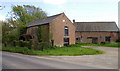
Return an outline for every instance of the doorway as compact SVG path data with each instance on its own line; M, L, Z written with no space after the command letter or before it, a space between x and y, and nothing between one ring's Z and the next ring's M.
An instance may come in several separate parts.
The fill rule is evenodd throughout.
M64 38L64 46L68 46L69 44L69 38Z
M93 37L92 39L92 43L97 44L98 42L98 38L97 37Z

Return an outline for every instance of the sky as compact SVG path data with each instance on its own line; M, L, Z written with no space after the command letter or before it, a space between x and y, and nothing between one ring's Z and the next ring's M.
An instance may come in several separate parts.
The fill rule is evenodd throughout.
M89 22L93 21L91 22L98 21L115 21L118 25L118 4L119 0L1 0L0 2L0 6L1 5L6 7L1 10L0 11L0 20L5 20L5 19L9 11L10 12L12 10L11 6L16 5L33 5L40 8L47 13L48 16L50 16L64 12L68 18L72 21L74 18L76 22Z

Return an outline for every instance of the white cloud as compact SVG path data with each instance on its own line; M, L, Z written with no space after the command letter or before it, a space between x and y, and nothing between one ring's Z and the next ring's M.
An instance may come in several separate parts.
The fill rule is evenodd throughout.
M0 0L0 2L42 2L42 0Z
M43 0L44 4L45 3L57 5L63 4L67 2L67 0Z
M118 2L120 0L69 0L69 2L78 2L76 3L82 2L86 3L91 2L89 3L93 2L92 3L96 2L94 3L98 2L96 3L101 2Z
M5 19L5 17L4 16L0 14L0 20L4 21Z

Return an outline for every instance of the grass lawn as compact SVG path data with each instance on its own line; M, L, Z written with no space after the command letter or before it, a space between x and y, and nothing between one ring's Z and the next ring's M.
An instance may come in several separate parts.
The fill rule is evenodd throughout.
M91 46L100 47L98 46L103 47L120 47L120 43L110 43L102 44L98 44L86 43L78 43L79 45L84 46Z
M71 56L82 55L90 55L103 54L104 52L103 51L90 48L80 47L80 45L75 45L77 44L73 45L72 45L68 47L57 47L54 49L47 49L43 51L35 50L31 50L25 47L24 48L22 47L2 47L3 52L4 51L15 52L24 54L35 55L57 55L55 56L60 55L67 55Z

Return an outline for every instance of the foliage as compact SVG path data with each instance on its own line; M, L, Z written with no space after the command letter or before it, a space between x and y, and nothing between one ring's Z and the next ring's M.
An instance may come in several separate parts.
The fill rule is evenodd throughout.
M45 27L45 25L41 25L43 26L38 26L37 33L38 41L41 42L47 42L48 40L49 34L46 32L48 31Z
M45 42L41 42L40 44L39 42L39 47L43 49L50 49L55 48L50 44L52 43Z
M7 20L7 22L1 22L2 24L2 37L3 35L2 39L2 43L6 46L10 44L11 45L17 46L15 45L20 46L17 44L20 44L20 42L17 42L19 39L20 35L25 34L26 34L27 28L25 25L30 22L34 20L41 19L47 17L47 14L41 9L37 7L28 5L24 5L22 6L18 5L16 6L12 6L12 11L8 13L8 16L10 16ZM15 42L14 43L13 40L17 40L16 41L16 45ZM22 44L24 43L22 40L21 45L23 46Z
M32 54L34 52L26 47L2 47L2 50L5 51L14 52L26 54Z
M52 49L53 48L51 44L52 43L46 42L38 42L37 40L33 40L32 42L31 49L38 50L44 51L42 50L47 49Z
M52 49L53 48L51 44L52 43L44 42L39 42L36 40L24 41L22 40L18 41L14 40L13 45L15 47L26 47L30 49L36 50L40 50L43 51L45 49Z
M13 41L13 40L17 40L18 41L19 40L19 36L22 34L25 34L26 32L26 27L22 25L18 25L16 22L16 26L14 22L14 26L11 24L7 22L3 21L2 24L2 42L5 46L10 45L12 45Z
M71 44L73 45L68 45L68 47L81 47L81 45L77 44Z
M28 47L29 42L27 41L20 40L19 42L19 46L22 47Z
M11 30L11 29L10 25L6 22L2 22L1 25L2 23L2 43L4 43L6 47L7 42L10 42L10 38L9 34Z
M19 26L18 29L19 35L26 34L27 30L27 27L23 25L21 26Z
M41 38L41 26L39 26L37 30L37 35L39 43L40 42L42 41Z
M46 13L41 9L38 7L28 5L24 5L22 6L18 5L16 6L12 6L12 11L8 13L10 14L7 14L11 16L9 17L16 20L21 24L22 22L22 24L26 24L34 20L35 20L47 17Z
M2 50L5 51L17 52L25 54L39 55L67 55L71 56L82 55L90 55L103 54L104 52L103 51L90 48L80 47L66 47L62 46L64 47L57 47L54 49L45 49L42 51L37 50L33 50L26 48L21 47L23 48L20 47L3 47Z
M39 42L36 40L32 40L31 48L29 49L32 49L37 50L39 47Z

